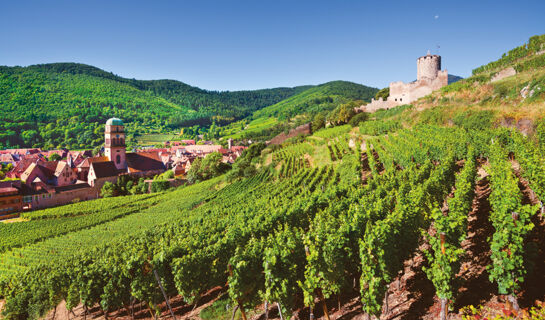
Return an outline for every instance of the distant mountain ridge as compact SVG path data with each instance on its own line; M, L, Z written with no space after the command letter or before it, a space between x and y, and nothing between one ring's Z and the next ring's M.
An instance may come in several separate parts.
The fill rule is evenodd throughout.
M249 116L255 111L278 102L313 86L305 86L245 91L221 92L204 90L175 80L138 80L124 78L89 65L74 63L54 63L17 67L0 66L0 112L4 115L0 126L0 149L15 146L54 148L58 147L85 148L100 145L102 141L101 125L109 118L114 116L125 119L129 130L133 135L154 132L172 131L183 126L204 125L228 123Z

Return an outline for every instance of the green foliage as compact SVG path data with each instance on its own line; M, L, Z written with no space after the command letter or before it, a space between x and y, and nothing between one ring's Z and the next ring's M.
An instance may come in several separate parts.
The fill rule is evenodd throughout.
M227 177L228 181L232 181L238 178L244 177L249 178L257 173L255 162L259 161L261 153L265 148L267 146L263 143L254 143L247 149L245 149L241 156L237 158L230 171L228 172Z
M369 114L365 112L360 112L356 114L349 120L348 124L352 126L353 127L355 127L359 126L360 123L365 121L368 120L369 116Z
M381 98L386 101L390 94L390 88L388 87L385 88L381 89L375 94L375 100L379 100Z
M401 128L401 123L396 120L370 120L372 121L367 121L363 123L359 126L360 133L366 135L380 135L395 131Z
M53 153L49 158L48 160L51 161L57 161L62 159L60 155L56 153Z
M459 271L461 263L461 259L464 252L461 246L462 241L466 238L468 213L470 212L473 199L476 173L476 164L474 152L472 148L468 153L463 170L457 175L456 182L456 189L453 197L447 199L449 210L447 214L443 214L437 207L433 208L431 213L431 217L436 234L432 237L424 232L424 235L427 239L431 248L425 252L430 267L424 267L427 277L433 282L437 296L441 299L453 299L458 287L455 285L456 281L456 275Z
M148 185L144 182L145 178L140 178L127 175L118 176L116 182L113 183L106 181L101 190L101 197L113 197L129 195L143 194L148 192ZM158 177L163 175L157 175L154 179ZM163 174L168 174L168 171Z
M318 112L320 113L316 113L311 124L311 127L312 131L317 131L325 127L326 122L326 118L327 114L324 112Z
M328 120L331 124L336 125L342 125L347 124L350 120L356 113L354 108L361 106L363 103L363 101L350 101L352 102L342 104L330 112L328 116Z
M465 129L478 130L483 130L490 129L492 125L492 120L494 117L494 111L490 110L470 110L472 111L467 111L457 114L453 119L454 124L461 127Z
M522 195L518 185L518 181L512 171L510 162L506 160L506 153L496 140L492 144L489 160L490 166L487 170L490 174L491 187L492 191L489 198L492 209L490 219L495 230L490 243L492 264L488 267L490 281L497 282L499 293L513 295L519 290L524 278L526 271L524 260L525 254L525 245L524 241L527 234L532 230L534 226L530 219L538 211L536 207L529 205L521 205Z
M372 114L374 119L377 120L382 120L396 116L402 114L405 110L410 110L414 107L411 105L401 105L388 109L382 109L378 110Z
M241 158L253 165L271 153L272 164L247 178L234 179L232 184L219 177L167 192L125 197L107 198L24 214L30 221L14 224L0 225L0 243L5 246L0 255L0 295L5 302L3 314L7 319L39 318L64 299L70 309L81 303L108 311L119 309L133 301L146 304L156 312L163 299L152 273L156 271L169 296L180 295L186 303L198 303L202 295L215 287L229 285L230 307L235 302L251 308L263 302L280 302L284 315L315 303L317 298L354 292L353 283L359 278L364 312L380 315L387 288L419 246L423 230L429 230L431 221L435 229L446 234L445 259L436 255L441 252L440 239L430 235L429 267L427 271L440 296L454 294L452 276L456 273L461 252L459 245L467 230L467 212L473 189L475 170L474 155L490 156L492 221L497 232L507 236L508 244L501 237L493 236L492 255L495 263L510 268L509 264L526 267L526 250L517 250L530 226L526 206L521 206L518 186L505 152L498 153L495 144L506 144L520 162L522 174L530 179L532 187L540 185L542 163L538 161L533 169L528 163L541 158L538 145L507 130L479 131L457 127L419 126L365 140L371 173L362 184L359 150L348 147L349 138L361 143L349 124L320 131L305 140L264 149L264 145L253 145ZM516 228L499 204L501 193L508 201L506 209L521 209ZM216 170L218 155L198 160L196 172ZM499 260L495 252L498 242L511 247L511 259ZM328 153L334 161L325 166L316 166L316 152ZM219 309L228 306L225 298L207 316L221 318ZM447 198L449 213L446 217L437 210ZM465 159L464 169L456 176L457 160ZM489 148L491 133L496 134L495 143ZM524 274L508 269L519 280ZM491 268L490 274L504 276ZM166 181L160 176L153 181ZM454 197L446 198L454 189Z
M402 268L405 260L417 246L421 230L427 228L427 217L431 210L429 204L441 200L449 193L454 181L454 154L448 151L448 156L444 158L439 167L435 169L426 181L403 181L397 192L395 209L383 219L372 224L368 221L365 233L359 242L359 249L362 272L360 281L361 285L361 294L364 312L377 316L381 313L384 296L388 289L388 285Z
M230 165L222 162L222 154L218 152L213 152L202 158L196 158L192 164L188 173L187 178L190 183L194 183L210 179L218 176L226 172L230 169Z
M369 101L374 96L378 89L344 81L333 81L311 88L271 106L262 109L254 113L254 118L269 117L276 117L282 120L290 119L297 115L306 113L313 114L324 111L331 111L341 104L356 100L360 100Z
M91 148L103 144L103 125L109 117L118 117L124 119L130 143L134 142L134 137L145 133L169 131L196 125L209 126L214 122L219 124L231 122L250 115L254 111L273 104L305 90L310 87L283 88L248 91L224 92L206 91L177 81L169 80L143 81L123 78L88 65L69 63L57 63L23 67L0 67L0 111L4 116L0 128L0 148L9 147L42 147L46 148L67 147L71 149Z
M266 289L264 293L264 299L271 302L275 301L281 304L283 314L288 319L291 315L291 311L297 308L302 292L297 283L298 280L304 277L305 258L302 230L293 229L288 226L285 226L276 232L270 235L268 241L268 246L264 252L263 261Z
M169 189L170 189L170 185L169 181L163 180L154 180L151 184L151 191L152 193L165 191Z
M539 69L545 67L545 54L541 54L531 59L529 59L520 63L517 63L514 68L518 72L531 71Z
M545 35L537 35L531 37L527 43L513 49L506 53L504 53L500 59L477 68L472 71L472 74L475 75L484 72L494 71L512 64L518 60L545 49Z
M335 137L341 136L351 131L352 127L349 125L340 125L342 126L337 126L331 127L314 132L314 134L312 135L323 138L328 139L337 138Z
M420 113L420 120L419 122L423 124L436 125L442 125L446 124L449 119L448 119L446 115L447 107L445 106L438 106L433 108L429 108L421 112Z
M266 244L264 240L252 238L248 242L245 247L238 247L229 262L229 276L228 280L229 286L228 292L234 304L240 303L244 307L253 307L261 302L265 285L263 261L263 252Z
M115 196L114 184L112 182L106 181L101 189L101 196L104 197L111 197Z
M21 217L31 220L17 223L5 224L0 224L0 252L4 252L8 249L21 246L79 230L99 225L131 214L157 204L160 198L150 195L138 195L112 199L101 199L86 201L71 205L23 213Z

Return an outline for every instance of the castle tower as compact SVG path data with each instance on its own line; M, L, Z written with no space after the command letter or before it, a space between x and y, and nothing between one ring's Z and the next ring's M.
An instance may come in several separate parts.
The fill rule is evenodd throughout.
M438 73L441 69L441 57L438 55L431 55L429 51L428 51L427 55L417 58L417 80L419 81L425 79L432 80L437 77Z
M105 154L111 162L113 161L117 169L127 169L126 158L124 125L121 119L115 118L111 118L107 120L105 128Z

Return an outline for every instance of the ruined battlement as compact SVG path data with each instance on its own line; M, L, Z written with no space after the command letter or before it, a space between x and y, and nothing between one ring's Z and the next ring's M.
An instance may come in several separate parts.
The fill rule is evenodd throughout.
M358 108L363 111L372 112L381 109L389 109L396 106L410 103L448 84L448 70L441 70L441 56L437 55L431 55L429 51L427 55L417 58L417 80L412 82L407 83L400 81L391 82L389 86L390 90L390 94L387 100L373 100L367 105Z
M441 69L441 57L437 55L432 55L428 52L426 56L419 57L417 60L417 81L425 79L434 79L437 77L438 73Z

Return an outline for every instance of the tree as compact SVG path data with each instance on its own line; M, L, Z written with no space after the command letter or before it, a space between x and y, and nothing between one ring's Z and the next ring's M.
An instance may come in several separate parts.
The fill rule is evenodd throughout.
M226 172L230 169L230 165L222 162L223 157L221 153L217 152L213 152L205 156L205 158L196 158L194 162L191 165L191 167L187 175L187 178L190 183L193 183L213 178L222 174Z
M313 120L311 124L311 128L313 132L325 127L325 122L326 118L324 114L325 113L320 112L315 115Z
M366 121L369 118L368 113L364 112L360 112L358 113L350 119L349 124L353 127L355 127L359 125L359 123Z
M111 197L115 196L115 187L113 183L106 181L101 189L101 196L104 197Z
M25 145L33 145L37 140L37 139L39 136L38 132L35 130L26 130L21 133L21 136Z
M175 177L174 172L175 171L169 170L168 170L162 175L164 179L173 179Z
M49 157L49 161L58 161L62 159L60 155L56 153L54 153Z
M202 162L202 158L196 158L191 165L190 170L189 170L187 175L187 179L189 183L195 183L203 180L203 179L201 171Z
M390 88L388 87L380 90L376 93L375 98L377 100L379 100L379 98L383 98L381 99L386 100L389 96L390 92Z
M217 152L213 152L205 156L202 162L202 175L204 179L209 179L217 176L223 173L228 169L222 161L223 157L221 153Z
M362 105L363 101L358 100L354 101L340 105L329 114L328 121L335 125L340 125L347 124L349 121L356 113L354 109Z

